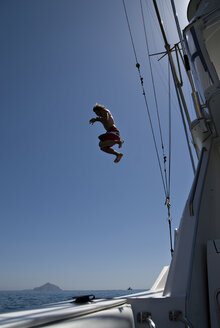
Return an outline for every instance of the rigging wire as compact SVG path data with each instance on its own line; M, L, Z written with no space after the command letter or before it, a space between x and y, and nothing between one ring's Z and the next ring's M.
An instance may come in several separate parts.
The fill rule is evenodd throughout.
M140 67L138 60L130 25L125 3L125 0L122 0L125 14L129 31L131 41L136 62L136 66L138 70L140 80L143 94L147 111L154 143L154 145L156 152L159 167L163 185L166 199L164 204L167 206L168 214L169 231L170 241L170 247L171 255L173 254L172 237L171 219L170 210L171 205L170 202L170 187L171 165L171 98L170 77L169 60L168 63L168 77L169 99L169 165L168 178L167 175L167 171L166 164L167 158L165 155L165 151L162 132L157 99L156 90L154 79L152 66L150 58L150 54L148 40L146 31L146 27L143 10L142 0L140 0L141 13L142 17L143 24L146 44L148 56L150 71L153 88L154 97L155 101L157 118L160 135L160 139L164 165L164 176L163 174L157 145L153 126L148 104L144 87L143 78L141 74Z
M159 167L162 180L162 182L165 194L166 196L166 184L164 178L160 161L159 153L156 141L156 139L153 126L151 117L145 91L143 82L143 78L141 74L140 68L140 64L139 64L136 51L132 34L129 20L126 8L125 1L126 0L122 0L123 5L127 23L129 31L131 41L135 58L136 62L136 67L138 70L142 91L144 98L145 104L147 111L148 116L150 124L152 136L153 137L154 145L158 162Z
M171 208L170 197L170 187L171 165L171 98L170 77L170 72L169 67L170 69L169 60L168 63L168 80L169 98L168 102L169 114L169 159L168 164L169 162L169 169L168 176L167 178L166 158L164 145L161 125L158 105L155 85L153 72L150 55L149 46L146 29L146 27L143 10L142 0L140 0L140 3L142 19L143 23L145 39L147 50L148 58L150 69L151 78L153 87L154 96L156 108L157 117L160 134L162 152L163 156L164 164L164 172L166 188L166 192L165 197L166 195L165 205L167 206L168 216L169 231L170 247L171 256L172 256L174 249L173 251L172 238L172 232L170 208Z
M165 150L164 145L162 131L159 113L156 91L154 79L152 66L151 62L150 57L149 45L146 31L146 27L143 10L142 0L140 0L141 13L142 17L146 45L148 57L148 60L150 69L150 73L152 82L154 97L156 107L156 111L158 124L160 135L161 147L163 156L164 166L165 184L166 188L166 192L165 193L167 198L168 196L168 185L167 180L166 161Z
M135 47L133 38L130 25L128 16L126 8L125 2L126 1L122 0L123 4L124 10L125 13L128 26L130 37L131 40L134 53L136 62L136 68L138 63L137 55Z
M144 30L145 39L147 50L148 58L150 69L151 77L153 88L154 96L156 107L156 111L159 129L160 133L161 145L163 155L164 165L164 173L166 185L166 203L170 205L170 200L169 202L170 196L170 172L171 152L170 153L171 145L171 134L170 136L171 126L170 122L171 116L171 105L170 98L171 100L170 91L170 79L168 83L169 87L169 177L167 177L167 171L166 164L167 158L166 158L164 145L162 131L159 112L156 91L152 66L150 58L149 44L146 30L146 26L145 22L143 9L142 0L140 0L140 5L143 24ZM169 61L168 63L168 68L169 66ZM168 77L169 75L169 70L168 72Z
M169 97L169 164L168 181L168 187L169 185L168 194L170 195L171 176L171 145L172 147L171 138L172 134L171 127L172 129L171 118L171 92L170 75L170 64L168 59L168 79Z
M155 17L155 13L152 9L150 5L148 0L145 0L145 5L149 14L147 23L150 24L151 34L151 39L152 47L155 49L157 49L158 45L158 39L160 39L160 42L163 42L163 40L160 29L159 30L158 24L152 23L152 18L154 21ZM163 85L164 90L166 90L168 95L168 93L169 93L167 81L165 83L164 75L165 77L165 72L162 71L163 66L161 69L158 69L158 67L155 67L155 69L160 80L160 81ZM173 93L171 89L172 96L172 100L173 108L176 112L179 116L180 114L178 109L177 111L178 103L176 97L173 96ZM155 56L155 54L150 54L150 57ZM156 32L157 33L155 37L154 32ZM158 61L159 62L162 58L159 58ZM160 54L164 54L164 50L163 52ZM153 41L157 40L156 41L156 42Z
M170 213L170 206L171 208L170 198L171 174L171 150L172 146L171 139L171 132L172 134L171 127L172 127L171 120L171 93L170 74L170 64L168 59L168 78L169 96L169 164L168 181L168 185L169 187L168 192L169 198L167 199L168 217L169 230L170 244L170 248L171 256L173 255L174 249L173 251L172 238L172 225L171 227L172 221Z

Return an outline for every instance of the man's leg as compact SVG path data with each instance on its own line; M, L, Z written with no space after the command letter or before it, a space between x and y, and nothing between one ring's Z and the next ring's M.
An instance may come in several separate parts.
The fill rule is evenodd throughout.
M117 142L119 146L117 147L121 148L124 142L124 140L121 140Z
M118 148L121 148L124 142L124 140L117 140L119 141L114 141L114 144L118 144Z
M116 156L116 158L114 162L119 162L123 155L123 154L118 152L111 148L113 146L117 143L113 140L106 140L104 141L100 141L99 145L101 150L107 153L112 154Z

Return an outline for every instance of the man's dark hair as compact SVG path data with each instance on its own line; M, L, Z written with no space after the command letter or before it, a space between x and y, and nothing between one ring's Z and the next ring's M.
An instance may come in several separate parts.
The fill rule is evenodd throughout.
M94 111L98 109L106 109L105 106L101 105L97 103L96 104L93 108L93 112Z

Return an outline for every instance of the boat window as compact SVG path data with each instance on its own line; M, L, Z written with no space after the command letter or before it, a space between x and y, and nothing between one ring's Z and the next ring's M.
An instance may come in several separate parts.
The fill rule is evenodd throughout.
M220 79L220 55L219 57L220 51L220 23L219 16L218 16L213 23L206 27L204 31L203 32L203 36L208 53L211 61L214 66L215 69L218 76L218 79Z

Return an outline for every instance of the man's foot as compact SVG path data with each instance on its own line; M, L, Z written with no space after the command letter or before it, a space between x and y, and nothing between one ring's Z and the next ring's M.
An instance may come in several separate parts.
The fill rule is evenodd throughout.
M120 153L115 157L117 158L113 161L116 163L118 163L121 159L123 155L124 154Z
M121 148L124 142L124 140L120 140L119 143L118 149L119 148Z

